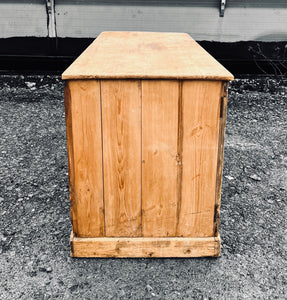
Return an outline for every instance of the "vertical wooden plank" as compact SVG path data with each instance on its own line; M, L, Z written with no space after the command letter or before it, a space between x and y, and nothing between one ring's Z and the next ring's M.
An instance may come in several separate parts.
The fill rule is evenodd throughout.
M140 81L134 80L101 80L101 86L102 108L103 132L103 153L104 175L105 215L105 220L106 236L125 237L141 235L141 88Z
M65 89L65 100L67 127L67 139L70 181L70 192L71 214L73 229L76 236L81 237L92 237L103 236L104 232L103 193L102 170L101 120L100 97L100 90L99 81L88 81L76 80L67 82Z
M220 206L221 198L222 176L223 167L224 153L224 148L225 132L226 122L227 104L228 82L223 80L222 85L221 97L220 114L219 129L218 150L217 167L216 190L215 208L214 223L214 236L218 236L219 232L219 222Z
M71 221L74 233L77 237L78 231L77 218L76 203L74 193L75 180L74 163L73 139L72 122L72 100L71 93L69 85L69 81L65 81L64 94L65 111L66 129L67 147L68 161L69 183L69 189L70 207Z
M147 237L172 236L176 236L176 226L177 202L178 198L177 191L177 178L178 174L177 165L177 158L178 112L179 90L179 82L168 80L144 80L142 83L142 156L143 160L142 165L142 216L143 236Z
M182 183L181 206L177 231L179 236L200 237L214 236L214 213L217 167L218 142L219 134L219 119L220 109L221 81L198 81L184 81L182 85L183 134L182 149Z

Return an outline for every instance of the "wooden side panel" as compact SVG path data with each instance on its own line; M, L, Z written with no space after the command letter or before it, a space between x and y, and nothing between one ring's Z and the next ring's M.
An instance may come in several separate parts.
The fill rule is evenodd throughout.
M206 237L214 235L214 213L216 182L219 129L220 100L221 92L221 81L184 81L182 85L182 107L183 113L182 128L182 182L181 205L179 214L178 233L181 236Z
M142 232L145 237L176 236L176 218L178 201L177 190L177 146L178 124L179 81L162 81L144 80L142 83L142 178Z
M220 206L221 196L222 178L223 166L224 154L224 150L225 130L226 124L227 102L228 82L222 82L222 86L220 112L219 130L218 149L217 169L216 190L215 208L214 225L214 236L217 236L219 233L219 222Z
M106 236L141 236L141 88L140 81L132 80L124 80L108 81L102 80L101 85L102 109L103 131L103 152L104 174L105 214L105 224Z
M71 81L66 84L65 91L65 98L67 133L68 154L69 164L71 214L73 229L76 236L83 237L92 237L103 236L104 232L103 193L102 170L101 120L100 99L100 86L98 81L82 81Z
M194 238L183 238L173 237L157 238L145 237L123 238L78 238L73 236L73 233L70 238L71 256L74 257L195 257L214 256L216 257L220 255L220 237Z

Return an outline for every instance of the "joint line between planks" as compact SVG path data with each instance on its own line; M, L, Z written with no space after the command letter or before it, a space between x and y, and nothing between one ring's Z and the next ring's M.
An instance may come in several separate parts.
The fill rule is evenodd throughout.
M141 116L140 124L141 122L141 151L140 155L141 163L141 171L140 169L141 175L141 187L140 191L141 195L141 208L140 206L141 212L141 224L140 222L141 230L141 237L143 236L143 232L142 211L143 213L142 204L142 171L143 159L142 155L143 149L142 151L143 146L142 139L143 141L142 135L143 131L143 127L142 116L143 112L142 107L143 107L142 102L142 90L143 92L142 80L140 80L139 83L140 90L141 108L141 113L140 118Z
M104 236L106 236L106 228L105 211L105 198L104 181L104 154L103 137L103 133L102 108L102 97L101 80L99 80L100 96L100 103L101 121L101 138L102 156L102 176L103 194L103 209L104 227Z
M183 139L183 111L182 90L182 82L180 79L178 83L179 84L178 93L178 124L177 145L177 203L176 224L176 235L178 235L179 234L178 229L179 222L181 209L182 191L182 161Z

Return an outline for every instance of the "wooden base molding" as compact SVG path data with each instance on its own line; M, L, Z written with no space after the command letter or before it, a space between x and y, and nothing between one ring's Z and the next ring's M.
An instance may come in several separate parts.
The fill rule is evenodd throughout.
M88 238L83 238L75 237L72 231L70 240L71 257L134 257L132 258L140 257L202 257L209 256L218 257L220 254L220 249L221 243L220 236L216 237L197 238L181 237L110 237Z

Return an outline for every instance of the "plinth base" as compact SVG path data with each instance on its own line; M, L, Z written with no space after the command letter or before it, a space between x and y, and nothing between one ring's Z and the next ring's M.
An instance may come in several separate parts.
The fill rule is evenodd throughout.
M75 237L72 231L70 241L71 257L78 257L140 257L202 257L209 256L218 257L220 254L220 249L221 243L220 236L216 237L193 238L187 237L109 237L87 238L83 238Z

